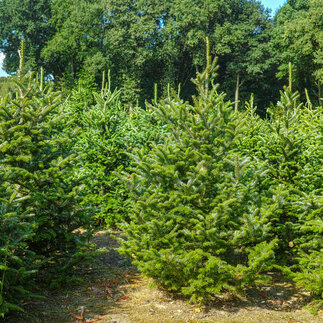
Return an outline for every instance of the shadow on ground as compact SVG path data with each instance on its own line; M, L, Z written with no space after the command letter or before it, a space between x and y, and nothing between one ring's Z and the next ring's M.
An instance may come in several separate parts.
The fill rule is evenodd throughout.
M25 312L9 318L5 321L12 323L33 323L44 322L48 323L81 322L139 323L144 322L151 323L198 322L248 323L299 322L318 323L323 321L322 312L315 316L308 311L301 308L309 302L309 294L297 288L293 284L284 281L282 277L274 277L273 284L257 289L249 289L244 297L238 297L226 292L217 296L208 306L200 307L188 304L187 300L167 292L160 288L150 288L151 281L140 276L136 268L132 266L129 260L122 256L115 250L118 246L117 241L110 236L116 237L119 233L113 232L101 231L95 234L93 241L99 248L105 247L110 251L101 255L96 262L89 266L84 266L76 271L75 275L83 279L81 283L69 285L56 291L43 289L41 294L45 296L46 300L39 300L33 303L24 305Z

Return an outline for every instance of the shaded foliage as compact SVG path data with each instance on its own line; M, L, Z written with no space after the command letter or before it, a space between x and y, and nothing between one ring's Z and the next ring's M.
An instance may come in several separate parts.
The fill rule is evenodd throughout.
M64 131L69 132L79 126L81 130L73 147L77 154L84 156L77 168L75 178L86 177L86 194L83 203L90 203L95 211L95 219L97 223L106 223L109 227L113 227L118 223L128 218L129 210L128 193L124 184L118 180L116 174L128 167L130 159L128 153L137 148L147 151L153 142L159 142L163 141L166 131L161 123L157 121L147 102L147 110L137 107L124 107L120 100L120 90L110 90L110 75L106 84L104 78L101 93L96 89L94 84L89 79L81 83L73 90L70 98L65 106L64 110L72 115L71 123L65 127Z
M265 116L265 111L270 102L276 102L282 85L280 79L286 76L288 62L292 60L295 71L294 75L299 90L307 88L311 96L317 98L322 95L321 60L322 45L321 24L322 0L308 0L288 1L278 12L274 19L270 19L269 11L263 7L259 1L252 0L234 1L215 0L195 1L180 0L164 1L83 0L73 1L25 1L7 0L1 2L0 27L0 48L6 55L4 66L8 73L17 70L19 58L17 53L19 42L22 38L26 40L26 56L28 68L35 69L41 66L45 68L46 73L54 78L56 83L71 89L76 83L76 79L85 74L94 75L96 84L100 83L102 70L111 70L113 87L122 90L120 98L122 102L134 105L139 100L140 105L153 98L154 84L158 84L158 91L161 96L166 96L168 86L174 87L181 84L183 98L189 100L196 91L190 80L205 63L204 49L201 45L206 37L210 38L211 52L220 58L221 71L220 76L221 89L225 91L231 100L246 100L250 92L255 93L254 100L261 114Z

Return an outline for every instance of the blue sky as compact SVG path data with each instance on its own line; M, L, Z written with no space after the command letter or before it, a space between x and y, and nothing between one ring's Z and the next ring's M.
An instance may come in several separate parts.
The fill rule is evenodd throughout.
M0 53L0 77L3 76L5 76L6 75L4 71L1 69L2 65L2 62L4 57L2 53Z
M287 0L260 0L265 7L268 8L272 9L272 16L274 15L277 9L283 5L286 1Z
M261 1L266 8L268 8L272 9L272 15L274 15L277 9L281 6L287 1L285 0L261 0ZM2 76L6 76L6 73L1 69L2 65L3 57L4 59L3 54L0 53L0 77Z

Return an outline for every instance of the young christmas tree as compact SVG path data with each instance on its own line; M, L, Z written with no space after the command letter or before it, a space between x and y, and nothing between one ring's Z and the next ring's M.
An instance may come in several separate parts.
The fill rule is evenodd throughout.
M119 180L114 172L120 172L129 166L130 159L127 153L138 147L148 150L153 140L158 141L164 140L165 132L161 125L157 122L153 112L147 106L147 111L139 107L128 108L122 105L119 98L121 93L118 89L111 90L110 72L106 83L105 79L105 73L103 73L101 92L94 89L93 83L84 83L81 79L79 86L73 90L70 98L65 105L64 111L71 113L71 123L63 129L67 133L79 126L81 130L75 141L74 151L85 157L77 165L75 178L86 177L85 197L84 203L92 205L95 211L94 219L97 224L105 224L109 227L115 227L117 223L124 221L128 218L129 208L129 202L128 193L124 183Z
M322 186L321 182L322 170L322 107L313 107L309 99L306 105L301 104L299 92L292 92L292 76L290 71L289 86L285 87L279 102L268 110L268 120L262 120L252 113L248 116L245 138L240 147L242 152L249 155L256 164L265 165L266 175L259 181L259 196L263 195L262 204L277 206L271 217L271 223L270 236L278 238L278 246L276 250L277 268L281 269L301 286L309 290L315 295L322 298L323 286L323 261ZM322 303L318 302L317 306Z
M28 247L28 242L32 240L34 233L33 229L34 225L33 216L30 209L23 212L21 208L21 203L29 197L19 197L16 191L12 191L12 187L4 184L5 171L0 165L0 226L1 230L0 239L0 318L11 310L21 310L17 303L30 298L33 294L28 289L32 284L33 280L31 276L37 267L35 263L37 259L36 255Z
M218 93L218 85L214 84L216 60L212 61L207 53L207 65L204 73L198 73L195 82L199 96L193 98L194 106L184 102L176 95L172 98L165 99L155 108L161 119L169 125L170 135L164 144L156 145L146 156L141 150L133 155L133 166L130 174L125 174L124 179L128 184L134 201L131 222L123 226L126 238L122 242L121 252L134 258L134 262L143 274L151 277L170 290L178 290L190 296L193 301L203 301L224 289L241 291L244 286L254 284L267 278L264 274L273 265L276 240L269 237L269 219L274 209L268 206L263 208L258 198L258 182L264 169L256 169L248 157L240 153L238 148L241 142L247 113L235 112L233 103L225 99L225 93Z
M62 132L62 128L68 123L68 114L62 114L62 108L63 102L60 93L53 91L51 84L43 85L43 76L37 77L32 73L22 77L22 63L17 80L18 92L1 100L0 113L0 158L1 170L6 174L2 178L1 186L8 188L20 199L20 206L17 216L22 216L27 212L31 212L33 217L25 221L33 224L33 238L28 241L28 249L47 261L47 277L51 277L50 273L59 271L63 273L73 268L74 264L86 256L85 243L91 234L89 218L91 214L80 205L82 194L82 185L73 179L73 168L79 157L71 149L75 136L79 133L77 129L67 135ZM80 228L87 229L81 233ZM64 278L55 276L59 280Z

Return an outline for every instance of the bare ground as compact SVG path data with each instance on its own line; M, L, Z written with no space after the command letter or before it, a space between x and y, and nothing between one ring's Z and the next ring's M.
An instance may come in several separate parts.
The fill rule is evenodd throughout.
M100 231L95 235L94 240L98 247L105 247L111 250L108 253L101 255L97 261L90 266L85 266L76 273L84 278L81 283L69 285L56 291L43 289L42 293L46 298L24 305L25 312L6 319L6 322L15 323L43 323L80 322L139 323L173 323L182 322L253 323L298 322L318 323L323 321L323 310L317 315L313 315L307 310L301 308L309 302L309 296L306 292L296 288L293 284L285 282L278 277L274 283L257 290L248 290L245 297L237 297L230 294L223 294L218 296L211 305L202 308L188 304L187 300L179 298L161 289L150 287L151 281L141 276L128 260L121 256L114 250L118 245L108 231Z

